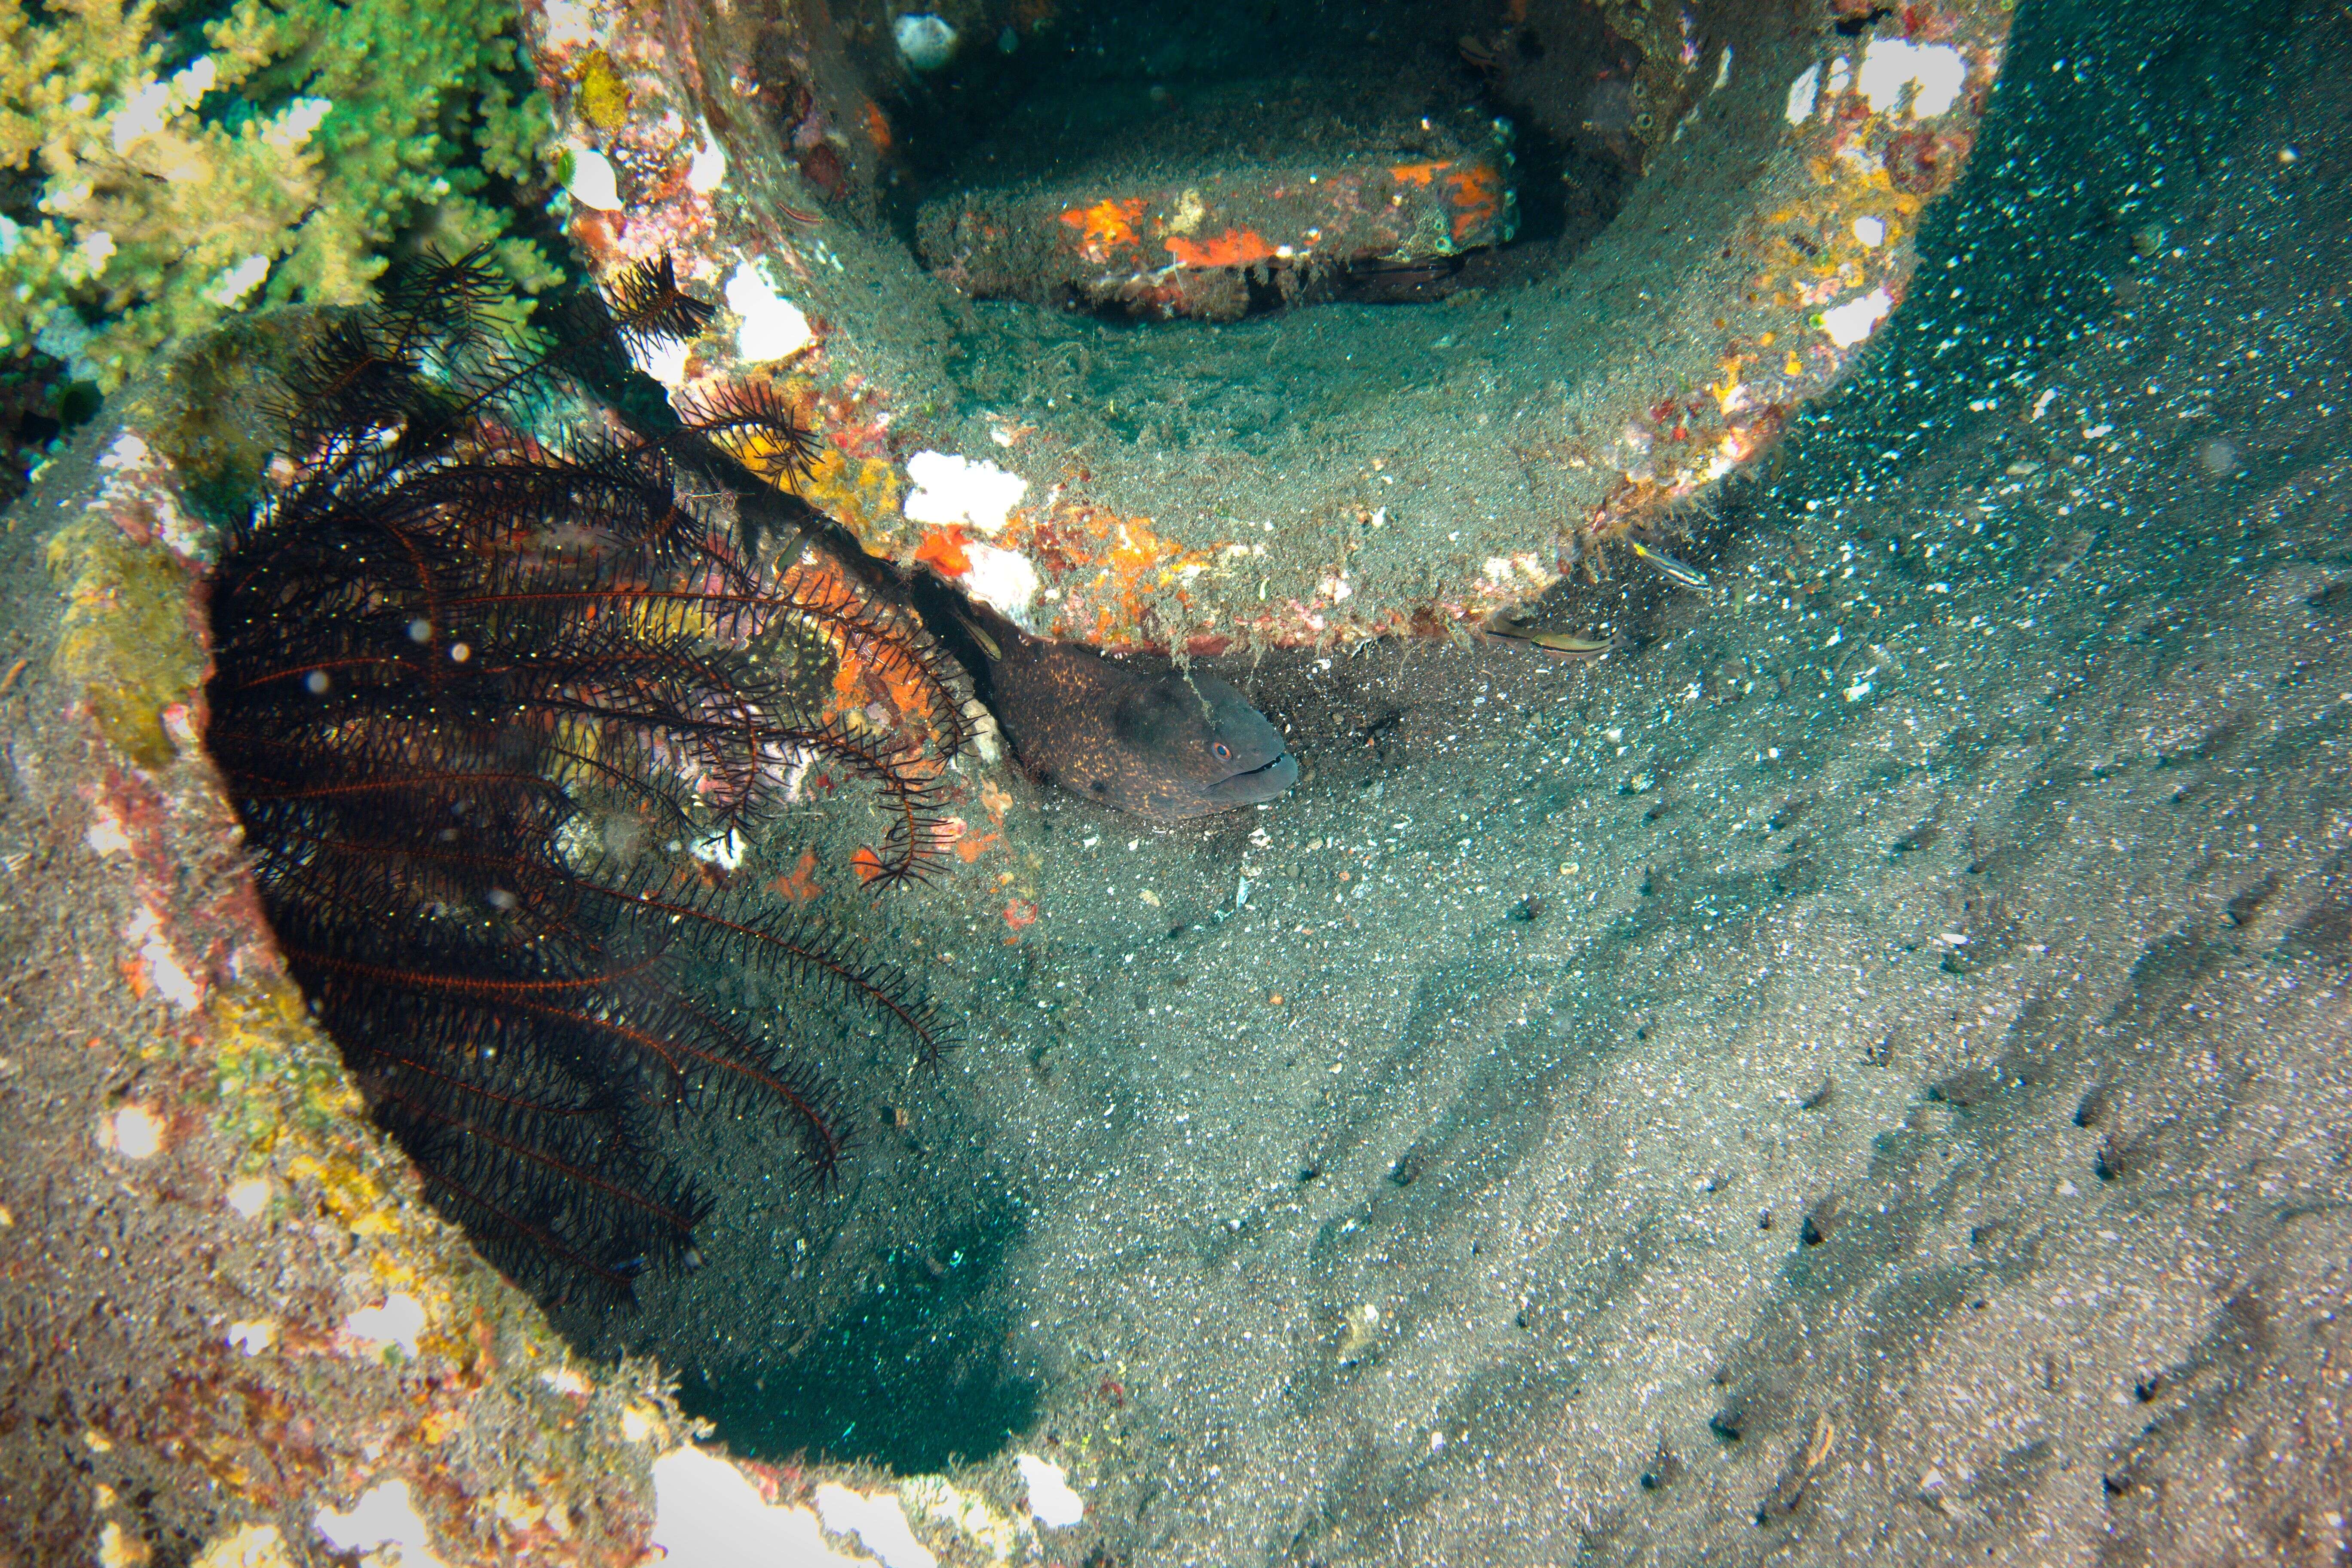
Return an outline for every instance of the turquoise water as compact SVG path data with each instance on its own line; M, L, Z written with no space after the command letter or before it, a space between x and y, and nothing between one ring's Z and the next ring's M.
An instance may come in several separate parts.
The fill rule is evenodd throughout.
M2352 475L2345 30L2321 6L2029 8L1965 185L1933 216L1912 295L1858 376L1696 531L1709 595L1648 579L1608 610L1630 645L1588 667L1503 647L1387 646L1225 668L1289 732L1308 775L1290 799L1209 826L1158 830L1027 793L1004 827L1044 918L1013 945L993 905L909 907L898 920L971 1037L934 1082L877 1060L852 1097L913 1107L914 1132L881 1137L863 1184L830 1200L777 1193L719 1216L739 1246L628 1330L691 1368L687 1399L741 1446L922 1468L1017 1449L1055 1455L1084 1480L1099 1562L2189 1561L2191 1551L2343 1550L2312 1408L2333 1410L2347 1226L2345 970ZM1570 628L1594 599L1547 606Z
M1964 183L1932 209L1908 297L1835 396L1706 505L1668 521L1689 571L1633 563L1528 606L1606 658L1476 634L1202 661L1259 706L1300 761L1287 795L1261 807L1164 826L1110 813L967 756L942 806L961 833L933 884L857 889L850 852L880 841L872 783L796 777L739 867L659 846L552 757L574 731L508 724L507 687L547 650L577 673L539 693L560 705L645 652L578 594L567 611L509 613L513 595L461 594L482 637L450 643L480 679L258 748L423 779L398 830L436 847L457 837L435 790L519 769L540 815L473 818L473 858L419 857L562 885L608 917L569 916L553 949L449 873L377 888L381 844L359 846L325 907L386 898L417 918L370 973L448 1011L381 1009L344 993L362 1079L481 1245L551 1295L583 1263L609 1287L551 1310L593 1356L646 1353L681 1379L681 1399L736 1454L943 1472L1017 1513L1016 1457L1061 1467L1084 1522L1035 1537L1035 1560L1111 1564L2032 1563L2349 1561L2342 1370L2352 1248L2352 34L2339 4L2075 1L2026 7ZM874 247L908 239L911 182L862 207L841 189L799 238L847 251L866 315L827 320L881 375L940 373L893 431L905 450L985 415L1045 426L1015 462L1097 464L1106 505L1259 515L1249 499L1326 494L1360 447L1413 450L1413 524L1485 547L1547 505L1530 475L1488 477L1538 406L1575 426L1583 324L1664 268L1631 243L1601 283L1568 267L1637 162L1621 125L1579 145L1525 138L1520 242L1421 280L1455 304L1401 302L1420 284L1351 276L1246 321L1085 317L881 283ZM1138 108L1147 77L1241 123L1248 50L1168 52L1190 14L1095 10L1086 37L1131 37L1095 79L1017 35L960 79L1035 92L1005 137L1081 155ZM603 449L602 478L655 499L565 565L495 498L462 515L450 560L498 585L712 571L723 552L667 551L679 473L699 503L737 483L683 440ZM233 739L310 710L282 677L405 668L413 648L455 635L337 542L309 632L355 624L366 658L299 658L251 687L276 708L215 702L213 757L247 805L344 790L284 791ZM607 1034L706 1009L767 1089L636 1074L637 1058L498 1011L542 958ZM464 464L440 393L325 397L325 429L372 437L394 416L442 431L384 472L313 490L309 516L336 524L464 471L488 494L553 457ZM602 398L674 437L677 411L616 360L542 405L491 398L509 423L555 427ZM945 77L906 89L901 168L940 182L975 145ZM1253 8L1259 37L1333 43L1332 81L1394 75L1343 7ZM456 1045L485 1101L522 1106L511 1121L409 1095L386 1063L421 1038ZM1419 9L1397 52L1459 88L1506 30ZM0 387L19 454L88 467L37 374ZM826 669L792 605L697 668ZM642 772L677 825L701 823L666 739L614 773ZM1410 527L1357 604L1426 591ZM926 997L955 1044L935 1065L884 1015ZM777 961L735 919L826 938ZM262 608L215 626L295 646ZM781 1139L770 1097L811 1108Z
M551 1450L478 1362L434 1397L473 1400L446 1476L405 1441L362 1444L370 1475L315 1463L378 1397L408 1408L465 1335L320 1383L310 1373L368 1339L337 1281L345 1238L304 1216L315 1176L238 1181L223 1214L199 1117L149 1112L186 1083L131 1058L256 969L242 931L255 886L324 1026L425 1186L593 1359L646 1353L687 1406L798 1499L845 1477L877 1497L891 1479L944 1473L1017 1520L1022 1462L1050 1461L1085 1505L1033 1531L1024 1560L1155 1565L2352 1563L2344 1368L2352 1356L2352 30L2341 0L2053 0L2027 7L1963 184L1932 209L1908 295L1850 380L1706 506L1667 521L1685 572L1622 562L1559 585L1520 630L1585 638L1582 659L1520 636L1391 641L1203 660L1280 728L1297 786L1265 806L1167 826L1097 810L992 758L963 756L938 809L956 815L935 881L859 885L852 851L928 843L928 763L839 745L779 780L850 625L865 652L913 643L877 570L836 601L760 553L798 521L788 499L684 435L696 405L609 359L603 323L542 379L475 332L496 289L464 263L372 316L257 314L173 371L201 417L157 429L147 394L104 408L77 367L101 306L0 380L26 658L5 657L26 1048L0 1065L29 1109L1 1229L27 1216L17 1445L0 1523L188 1561L235 1499L154 1479L220 1457L187 1394L224 1364L291 1467L268 1505L290 1542L404 1476L448 1551L449 1488ZM1518 241L1418 281L1318 279L1328 293L1226 322L962 308L888 248L915 226L912 178L868 205L811 148L771 172L824 213L788 219L804 258L847 258L806 295L836 372L850 359L904 391L895 458L918 444L1095 466L1104 503L1262 528L1286 570L1324 541L1240 520L1396 442L1386 574L1360 577L1357 605L1439 580L1416 554L1459 511L1468 561L1550 503L1515 443L1577 425L1588 322L1646 299L1665 253L1630 240L1605 266L1569 265L1602 231L1635 143L1589 123L1587 142L1523 137ZM1376 1L1073 14L1061 40L971 27L961 77L900 84L896 170L930 178L986 143L948 108L1003 85L1044 167L1157 111L1146 80L1256 124L1229 80L1323 46L1400 93L1487 79L1507 0L1458 37L1452 12ZM79 794L104 755L45 667L56 586L35 557L102 488L90 518L177 548L216 524L206 587L213 773L183 755L159 826L129 773ZM285 379L299 458L254 474L288 412L258 410L251 358L283 351L306 321L351 330ZM708 324L658 264L614 292L639 345ZM761 53L762 110L782 125L845 80ZM1629 58L1555 78L1553 106L1630 109ZM954 671L891 666L936 745L961 694ZM872 0L776 35L887 49ZM132 505L194 430L188 516ZM738 430L789 451L799 412L737 388ZM0 250L30 230L35 176L0 176ZM1740 182L1659 184L1643 201L1737 203ZM222 858L224 784L247 831L250 883ZM1882 9L1832 0L1797 20L1868 30ZM548 192L492 184L562 245ZM159 632L137 681L186 677ZM569 1379L502 1363L575 1415Z

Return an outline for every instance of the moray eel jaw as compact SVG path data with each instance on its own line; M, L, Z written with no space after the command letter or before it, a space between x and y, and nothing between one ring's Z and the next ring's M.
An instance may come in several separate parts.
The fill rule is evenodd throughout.
M1299 773L1298 763L1285 751L1255 768L1231 774L1209 786L1205 793L1223 809L1270 801L1288 792L1297 783Z
M1225 810L1272 800L1288 792L1298 780L1299 765L1287 752L1280 733L1236 689L1213 677L1197 679L1198 701L1206 707L1205 732L1192 742L1200 751L1204 774L1199 789L1203 811Z

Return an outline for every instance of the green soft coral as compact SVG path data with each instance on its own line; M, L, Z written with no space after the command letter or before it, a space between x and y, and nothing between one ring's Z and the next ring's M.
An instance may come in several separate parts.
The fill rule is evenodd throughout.
M534 292L559 272L532 242L508 235L506 216L477 199L491 176L525 177L551 135L544 99L512 94L514 11L500 0L246 0L202 28L206 52L170 73L156 5L109 0L57 0L28 16L24 0L0 0L0 167L38 173L37 207L0 212L0 354L21 352L63 311L94 325L79 357L110 390L161 343L207 328L226 311L267 300L345 304L364 300L394 238L412 236L454 251L488 243L509 277Z

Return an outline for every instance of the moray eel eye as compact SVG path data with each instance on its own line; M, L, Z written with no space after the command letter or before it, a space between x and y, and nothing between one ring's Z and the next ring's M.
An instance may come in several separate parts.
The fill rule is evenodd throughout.
M1213 749L1214 755L1220 760L1228 760L1232 754L1230 747L1223 742L1213 743Z

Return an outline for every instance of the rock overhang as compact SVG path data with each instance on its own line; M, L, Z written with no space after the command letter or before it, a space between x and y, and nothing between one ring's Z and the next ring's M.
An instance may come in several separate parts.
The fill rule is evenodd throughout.
M1503 204L1440 215L1482 268L1428 304L1301 303L1227 320L1236 291L1275 294L1325 227L1349 234L1353 266L1386 241L1346 215L1445 203L1448 182L1328 149L1323 165L1212 157L1171 167L1166 134L1137 130L1137 144L964 187L935 175L923 221L958 232L1005 278L985 287L891 221L924 98L1002 55L1045 47L1052 27L1011 6L968 5L950 18L968 47L916 82L866 6L759 18L682 5L646 12L544 0L525 6L536 65L576 145L618 172L608 205L573 196L568 221L577 249L598 276L664 250L713 299L748 273L767 280L758 304L806 328L776 333L737 307L673 371L677 387L756 377L788 384L821 427L828 448L806 490L879 556L929 563L1040 630L1110 647L1338 643L1475 622L1540 595L1572 572L1598 583L1632 561L1620 542L1667 529L1677 510L1769 450L1795 410L1841 383L1908 288L1923 213L1958 178L2001 62L2010 13L1979 0L1914 5L1517 5L1524 27L1567 17L1617 52L1596 68L1617 96L1590 100L1633 172L1601 224L1541 255L1506 236ZM989 527L926 512L909 461L928 454L1001 474L1022 493ZM1483 148L1442 124L1431 169L1482 158L1526 208L1530 169L1507 150L1548 132L1532 121ZM1529 53L1526 33L1462 36L1458 53L1490 90ZM1460 259L1402 237L1384 260L1409 277ZM1075 300L1167 320L1108 322L1049 302ZM582 88L600 71L623 84L620 100Z

